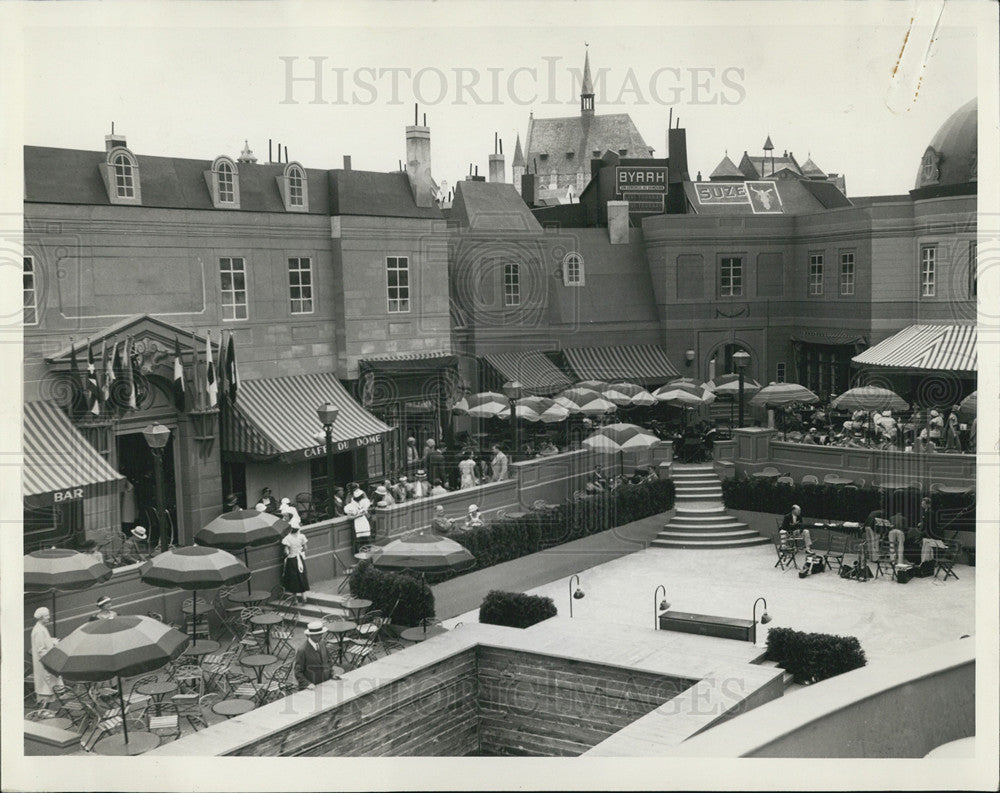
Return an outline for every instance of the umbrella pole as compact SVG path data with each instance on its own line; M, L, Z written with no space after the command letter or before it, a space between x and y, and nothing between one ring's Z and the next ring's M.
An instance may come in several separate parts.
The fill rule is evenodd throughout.
M52 622L52 633L55 637L56 625L56 590L52 589L52 606L51 610Z
M120 674L117 678L118 686L118 690L123 722L124 741L127 747L129 741L127 725L127 716L125 708L121 678Z
M243 551L244 553L245 563L249 570L248 554L248 550L246 546L244 546ZM249 577L247 580L247 591L248 595L251 594L251 582Z
M197 606L197 591L192 589L192 612L191 635L192 644L196 643Z

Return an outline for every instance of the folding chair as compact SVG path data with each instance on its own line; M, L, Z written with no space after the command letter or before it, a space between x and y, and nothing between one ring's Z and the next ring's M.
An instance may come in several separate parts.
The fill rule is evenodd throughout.
M850 551L849 538L845 535L828 532L828 549L823 553L825 563L828 569L832 570L831 560L837 562L837 573L844 565L844 558Z
M796 558L797 550L793 545L783 544L779 537L775 537L773 541L777 557L774 567L779 567L783 572L789 564L798 569Z
M953 577L959 580L957 574L954 573L953 566L957 557L961 551L961 547L960 543L953 541L946 541L946 548L936 550L935 560L936 564L934 577L937 578L938 573L943 570L945 573L943 581L947 581L948 577Z
M177 684L179 694L194 694L200 697L204 692L204 678L201 666L189 663L178 666L175 671L174 680Z
M178 717L183 717L196 732L199 728L199 725L206 728L208 725L201 708L201 699L203 695L200 693L190 692L192 693L179 693L172 696L169 702L176 708Z
M58 686L53 688L55 700L51 707L60 715L70 719L75 730L82 731L89 717L90 712L78 695L71 688L64 686Z
M289 681L293 665L291 661L287 661L276 668L263 685L258 688L256 700L258 707L280 698L297 689L297 685L294 680Z
M175 739L179 738L181 734L180 717L177 706L171 700L152 704L147 717L147 728L149 732L157 735L162 738L167 737Z
M887 567L891 572L890 577L891 581L896 579L896 553L895 544L890 544L889 540L879 540L877 547L877 552L868 560L875 563L876 567L875 578L884 573L883 566Z

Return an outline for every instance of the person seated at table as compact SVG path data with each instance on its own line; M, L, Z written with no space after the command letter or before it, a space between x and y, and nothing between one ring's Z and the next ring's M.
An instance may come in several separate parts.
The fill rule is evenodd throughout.
M449 491L444 485L442 479L439 478L434 480L433 486L430 492L430 495L434 496L447 494Z
M321 621L309 622L305 631L303 644L297 649L293 664L295 678L300 689L313 689L318 685L333 679L341 679L333 673L333 666L329 651L324 638L327 630Z
M927 429L921 430L913 447L912 446L912 451L920 453L935 453L937 450L937 446L930 437Z
M484 526L485 523L476 504L471 504L468 508L468 514L463 527L467 530Z
M936 517L932 507L931 497L924 497L921 501L919 522L917 528L920 534L921 555L919 560L923 562L935 558L936 550L948 547L937 531Z
M149 555L148 534L146 528L140 525L137 525L130 530L130 535L124 542L122 548L122 560L124 564L132 564L145 560Z
M818 444L818 440L817 435L818 431L816 427L811 427L803 436L800 442L807 444Z
M234 493L230 493L225 500L223 512L227 512L238 511L242 509L240 504L238 495Z
M398 504L405 501L410 497L409 490L409 484L407 476L401 475L398 479L397 483L391 487L390 492Z
M345 492L344 488L339 486L334 488L333 507L334 517L344 516L344 502Z
M801 539L804 547L807 552L812 552L811 541L811 535L809 530L803 527L801 517L801 507L795 503L789 512L784 516L780 530L786 532L792 539Z
M395 500L384 484L375 488L375 502L377 507L386 508L395 504Z
M539 456L548 456L558 454L559 450L550 440L546 439L541 444L538 452Z
M446 535L452 532L455 528L455 519L446 517L444 511L444 507L438 504L435 508L431 526L432 531L438 534Z
M522 446L521 453L526 458L530 458L535 457L536 453L534 446L529 440Z

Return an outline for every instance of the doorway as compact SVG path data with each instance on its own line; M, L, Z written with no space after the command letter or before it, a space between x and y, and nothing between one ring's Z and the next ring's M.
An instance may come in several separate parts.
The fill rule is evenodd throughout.
M172 533L171 540L175 544L179 542L177 518L176 478L174 468L174 437L176 433L172 432L163 451L162 465L163 475L163 504L166 514L164 521L156 511L156 493L153 455L140 431L117 435L118 471L131 481L135 489L136 519L139 524L147 527L150 534L150 544L153 548L159 544L161 528L165 527Z

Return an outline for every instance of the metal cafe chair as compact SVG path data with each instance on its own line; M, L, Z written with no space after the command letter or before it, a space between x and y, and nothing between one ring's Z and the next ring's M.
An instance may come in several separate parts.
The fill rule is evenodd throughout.
M783 544L779 537L775 537L773 541L777 557L774 567L779 567L783 572L791 564L798 570L796 558L797 549L791 544Z
M944 571L945 574L942 580L946 582L949 577L953 577L959 580L953 569L957 557L961 551L962 545L956 541L947 541L945 548L936 549L935 561L936 563L934 577L936 579L939 572Z

